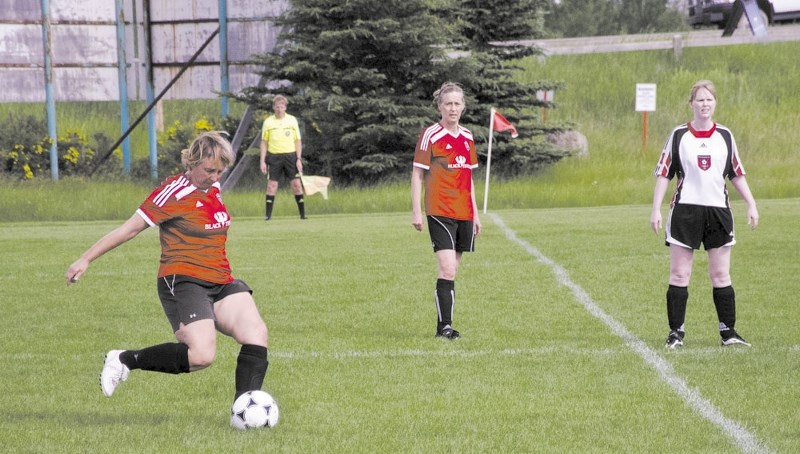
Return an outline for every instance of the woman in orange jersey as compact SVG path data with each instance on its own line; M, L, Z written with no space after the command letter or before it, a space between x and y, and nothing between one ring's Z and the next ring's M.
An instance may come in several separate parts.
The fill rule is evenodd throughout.
M138 369L173 374L188 373L205 368L214 361L216 353L216 330L231 337L241 345L235 373L235 398L247 391L260 389L268 367L267 328L259 313L249 287L243 281L233 278L226 254L225 245L231 220L221 197L219 179L225 169L233 163L234 155L229 142L217 132L206 132L197 137L188 148L182 151L182 160L187 172L168 178L148 196L131 218L99 240L68 268L66 275L67 286L78 281L87 270L91 261L133 238L148 227L158 226L160 234L161 257L157 280L158 293L165 313L172 326L177 342L160 344L137 350L112 350L107 353L100 377L101 389L107 397L111 396L119 384L127 379L130 371Z
M477 156L472 133L458 124L465 108L464 90L454 82L445 82L433 96L441 115L441 121L422 130L416 146L411 181L412 211L412 226L420 232L423 227L423 217L421 209L421 198L423 182L425 187L425 210L429 232L438 265L438 275L435 294L437 313L437 323L436 336L453 340L460 337L460 333L452 328L455 299L455 280L463 252L473 252L475 237L480 233L481 225L476 204L472 172L478 165Z

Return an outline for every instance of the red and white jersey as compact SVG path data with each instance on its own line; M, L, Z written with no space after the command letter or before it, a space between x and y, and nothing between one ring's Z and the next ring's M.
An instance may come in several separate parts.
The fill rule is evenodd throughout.
M729 129L724 126L716 124L708 131L695 131L688 122L674 129L670 135L660 156L654 175L671 179L677 175L678 179L675 193L672 199L671 207L678 203L717 207L729 207L729 199L725 179L731 179L745 174L733 135Z
M176 274L186 275L214 283L228 283L233 281L225 246L231 219L222 201L219 183L215 184L205 192L196 188L184 175L177 175L168 178L148 196L136 212L151 226L158 226L160 231L161 255L158 277Z
M413 166L426 170L425 179L425 210L427 215L447 217L460 220L473 220L474 214L472 199L472 170L478 167L478 161L472 133L467 129L459 126L459 133L455 136L440 124L436 123L422 131L417 143L413 162Z

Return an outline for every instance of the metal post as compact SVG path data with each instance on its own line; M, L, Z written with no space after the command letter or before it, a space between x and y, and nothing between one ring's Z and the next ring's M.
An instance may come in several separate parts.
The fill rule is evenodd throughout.
M221 75L220 86L220 90L222 94L221 101L221 116L224 118L228 116L229 110L228 98L226 94L229 92L228 56L227 27L227 0L219 0L219 25L220 33L219 37L220 51L220 71Z
M127 68L127 64L125 48L125 24L123 6L123 0L115 0L116 14L116 29L117 45L118 67L119 93L120 109L120 124L122 133L127 130L129 122L128 98L126 72ZM130 144L127 138L122 142L123 160L123 169L125 173L130 173L131 167Z
M152 39L150 9L150 0L143 0L143 15L144 54L146 81L145 79L146 99L148 105L152 105L155 97L154 90L154 79L152 61ZM149 153L149 161L151 172L151 177L154 181L158 179L157 138L157 134L155 120L155 111L151 109L147 115L147 122Z
M41 0L43 42L44 48L44 68L48 132L51 141L50 154L50 167L52 180L58 180L59 176L58 165L57 137L56 116L55 102L53 90L52 57L52 46L50 32L50 21L49 0Z

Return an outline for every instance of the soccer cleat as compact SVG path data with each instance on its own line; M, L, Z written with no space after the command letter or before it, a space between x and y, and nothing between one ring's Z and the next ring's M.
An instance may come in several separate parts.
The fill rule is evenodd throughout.
M737 333L734 330L731 336L724 338L722 338L720 342L722 346L741 345L749 347L752 345L744 339Z
M100 375L100 384L102 391L106 397L111 397L119 383L127 380L130 370L128 367L121 363L119 358L123 350L112 350L106 354L104 366Z
M450 325L446 325L446 326L436 333L435 337L440 337L448 339L453 340L460 338L460 333L452 328Z
M683 346L683 336L679 331L671 330L665 342L665 347L669 349L675 349L679 348Z

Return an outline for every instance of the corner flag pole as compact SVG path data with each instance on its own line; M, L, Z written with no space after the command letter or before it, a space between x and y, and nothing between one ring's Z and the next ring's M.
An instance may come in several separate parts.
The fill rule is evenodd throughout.
M487 212L488 197L489 187L489 182L491 161L492 145L493 140L494 118L495 109L491 107L490 112L489 139L488 145L487 158L486 177L485 186L485 190L483 208L483 213L486 214Z

